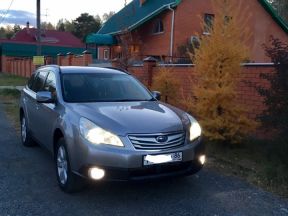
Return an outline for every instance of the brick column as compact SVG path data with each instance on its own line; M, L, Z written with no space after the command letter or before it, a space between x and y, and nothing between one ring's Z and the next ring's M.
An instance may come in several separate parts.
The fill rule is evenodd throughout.
M155 67L157 62L157 59L156 59L152 57L148 57L143 60L144 64L143 66L144 74L147 74L147 81L148 87L151 87L152 86L153 74L153 67Z
M92 64L93 59L92 56L91 52L90 52L87 50L86 49L83 53L83 60L84 66L89 66L87 65Z
M67 53L68 61L68 65L71 66L73 65L73 62L74 54L70 52Z
M115 68L121 68L119 63L119 59L115 58L111 60L112 67Z
M52 57L50 56L46 56L45 59L45 63L43 64L48 65L52 64Z
M62 61L65 55L61 53L58 53L57 56L57 65L61 66L62 65Z

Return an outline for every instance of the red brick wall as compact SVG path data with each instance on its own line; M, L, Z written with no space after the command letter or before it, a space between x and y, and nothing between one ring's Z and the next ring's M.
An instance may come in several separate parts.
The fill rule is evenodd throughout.
M237 88L237 100L240 105L244 105L247 109L248 113L248 117L253 119L265 109L263 102L263 98L258 94L254 87L252 87L246 82L252 82L258 86L269 87L269 83L261 78L260 77L261 73L269 72L273 73L273 65L248 65L243 67L239 79L239 84ZM183 98L189 94L192 90L192 86L195 81L194 68L193 66L177 66L175 65L170 67L170 72L178 79L181 84L182 89L183 93ZM145 62L143 67L132 67L128 70L141 81L147 85L149 78L149 74L146 68L145 71ZM161 66L152 67L152 84L153 82L153 78L155 74L161 70ZM157 90L156 88L152 90Z
M109 54L109 59L111 59L111 54L110 47L106 46L100 46L98 50L99 50L98 54L98 56L99 54L98 59L100 59L104 60L104 50L108 50ZM113 60L113 57L112 58Z
M135 32L132 34L140 36L141 52L142 55L147 56L153 56L151 55L162 56L162 55L169 56L170 54L170 46L171 24L171 15L172 15L170 11L166 11L161 14L145 24ZM157 19L161 19L163 23L164 29L163 33L159 33L155 34L152 33L153 27ZM137 36L134 37L137 38Z

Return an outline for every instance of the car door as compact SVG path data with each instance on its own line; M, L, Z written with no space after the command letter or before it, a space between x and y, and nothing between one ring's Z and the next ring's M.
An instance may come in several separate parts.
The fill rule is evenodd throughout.
M35 114L37 118L39 123L40 123L38 127L38 137L42 144L50 150L52 150L53 146L53 132L55 124L59 115L58 113L57 100L56 78L56 77L55 73L51 70L48 74L45 82L42 91L50 91L55 100L55 103L38 103L38 106L37 113Z
M48 72L44 70L40 70L35 73L35 78L32 84L26 88L24 90L25 96L24 100L25 100L26 109L28 120L28 126L34 138L38 139L39 141L39 127L41 124L39 121L38 116L39 104L36 100L36 94L37 92L42 90L44 86L45 81L48 74Z

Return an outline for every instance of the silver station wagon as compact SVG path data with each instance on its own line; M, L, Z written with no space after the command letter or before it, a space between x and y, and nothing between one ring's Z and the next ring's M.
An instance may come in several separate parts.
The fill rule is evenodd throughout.
M204 148L201 139L201 128L196 120L191 115L172 106L159 101L161 93L148 91L140 82L127 72L116 69L89 67L62 67L52 65L39 68L31 77L21 94L20 108L21 130L21 138L24 146L32 146L36 143L47 148L54 156L57 180L61 189L68 193L81 189L84 185L87 179L95 181L112 180L118 180L122 181L155 179L194 174L202 168L205 162Z

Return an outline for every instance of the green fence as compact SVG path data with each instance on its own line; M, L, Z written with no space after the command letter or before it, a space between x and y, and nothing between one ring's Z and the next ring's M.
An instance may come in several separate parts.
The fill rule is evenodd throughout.
M1 45L0 43L0 47L2 54L3 55L8 56L31 57L37 55L37 46L33 44L28 44L8 43L2 43ZM84 48L78 48L68 47L54 46L42 45L41 48L42 53L40 54L47 56L56 56L60 53L65 54L69 52L76 54L80 54L86 49Z

